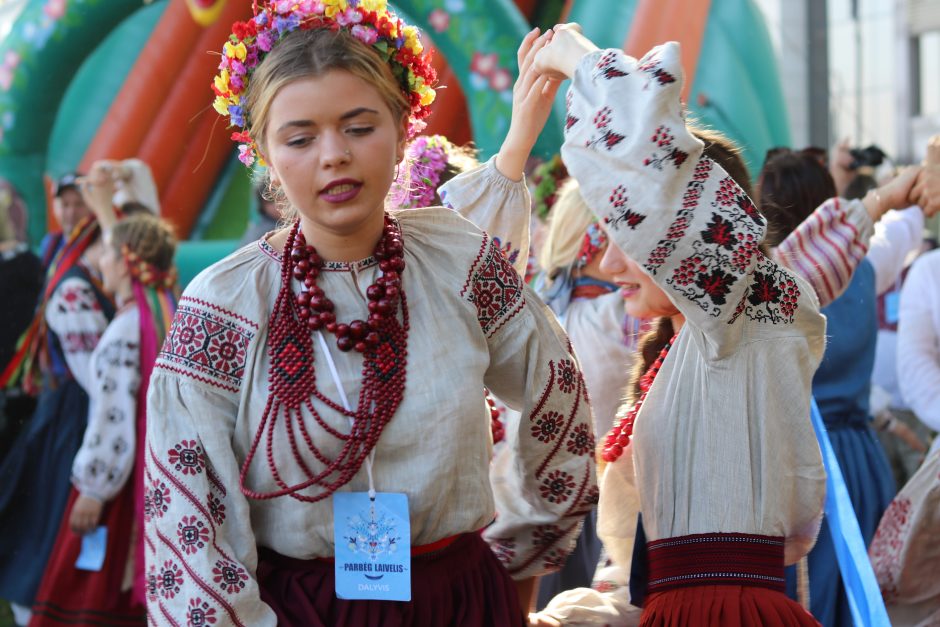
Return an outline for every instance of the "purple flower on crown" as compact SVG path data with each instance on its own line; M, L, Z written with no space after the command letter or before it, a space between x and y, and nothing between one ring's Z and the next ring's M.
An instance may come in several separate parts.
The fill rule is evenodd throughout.
M244 127L246 122L243 108L239 105L229 105L228 110L232 124L237 126Z
M265 52L269 52L272 48L277 39L277 36L274 30L263 30L257 34L257 44L260 49Z
M258 52L257 48L252 47L248 52L244 63L246 67L250 69L256 67L259 62L258 56Z
M262 27L266 26L269 22L267 12L261 12L255 16L254 20L257 26Z
M221 59L220 63L218 67L219 70L226 70L230 68L229 58L227 56L223 55Z
M278 13L285 14L290 12L293 4L293 0L279 0L276 4L276 10Z
M352 35L367 45L372 45L378 40L378 35L376 31L371 28L357 24L351 28L351 33Z
M235 74L233 73L230 77L230 84L233 89L240 91L244 90L245 85L244 84L243 75Z
M296 30L300 25L300 17L298 13L293 13L285 17L279 16L275 18L275 27L280 35Z
M230 66L233 74L244 75L247 73L247 69L243 63L237 59L232 59L230 62Z

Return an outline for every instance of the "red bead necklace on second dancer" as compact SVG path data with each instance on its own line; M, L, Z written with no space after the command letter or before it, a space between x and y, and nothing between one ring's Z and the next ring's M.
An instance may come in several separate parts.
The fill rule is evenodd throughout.
M241 491L251 499L271 499L286 495L305 502L316 502L327 498L353 478L375 446L382 432L400 405L404 393L407 360L408 308L400 277L405 265L403 240L398 223L386 215L383 235L374 252L382 275L367 289L369 315L367 320L354 320L347 324L337 322L334 304L316 283L324 263L313 247L307 245L297 220L290 231L282 258L281 284L270 323L267 347L270 355L269 396L264 412L240 474ZM350 412L321 393L316 386L312 332L322 330L335 335L338 348L344 352L354 349L363 355L362 384L357 407ZM284 427L294 460L305 476L305 480L290 486L282 478L275 461L273 438L279 417L283 419ZM245 485L248 471L263 436L265 439L265 453L268 467L279 489L271 492L256 492ZM318 424L330 436L342 442L342 449L336 459L330 460L315 445L300 411L305 406ZM312 403L313 397L354 421L347 436L331 427L318 413ZM314 473L305 462L298 447L298 432L307 449L325 468ZM301 281L307 290L295 295L291 285L291 278ZM321 490L310 496L299 492L314 486ZM397 319L400 302L402 321Z
M608 463L612 463L621 457L624 450L632 438L633 431L636 418L655 379L677 335L674 335L663 348L658 356L639 381L640 396L624 416L618 416L613 426L606 436L601 459Z

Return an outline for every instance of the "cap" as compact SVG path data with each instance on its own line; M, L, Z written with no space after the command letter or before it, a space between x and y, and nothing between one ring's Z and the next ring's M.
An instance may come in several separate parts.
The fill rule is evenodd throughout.
M55 183L54 192L54 196L58 197L65 191L69 189L77 189L78 185L78 180L81 175L77 173L68 173L59 178Z

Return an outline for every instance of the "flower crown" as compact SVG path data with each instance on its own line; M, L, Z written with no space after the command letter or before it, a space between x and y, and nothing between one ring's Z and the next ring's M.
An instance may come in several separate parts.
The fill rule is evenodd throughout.
M160 270L152 264L142 259L138 254L130 250L126 244L121 247L122 255L132 277L144 286L171 289L176 285L178 278L177 269L173 267L166 271Z
M537 166L533 172L533 181L535 188L533 196L533 202L536 215L543 219L547 218L557 198L557 191L559 186L568 176L567 170L559 155L556 154L549 160Z
M406 151L406 163L410 164L409 169L399 175L392 188L392 204L397 208L403 209L429 207L435 204L435 199L442 175L446 170L450 160L450 150L454 145L443 135L418 136L409 145Z
M232 139L240 143L239 159L249 167L257 160L263 166L256 142L248 134L249 121L241 101L252 74L266 54L286 35L296 30L326 29L335 31L343 29L376 51L389 65L410 103L409 137L423 129L423 121L430 113L429 107L436 95L432 85L436 79L436 73L424 51L415 27L406 24L388 9L386 0L271 0L260 7L255 2L253 19L245 22L236 22L229 38L223 47L219 73L213 81L212 89L216 95L213 105L216 111L230 119L230 126L243 129L232 134Z

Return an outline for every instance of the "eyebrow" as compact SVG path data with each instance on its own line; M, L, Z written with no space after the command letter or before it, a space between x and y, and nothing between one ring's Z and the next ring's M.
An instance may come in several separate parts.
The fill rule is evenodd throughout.
M366 107L358 107L345 113L340 116L340 121L345 121L364 114L370 114L379 115L379 111ZM278 130L278 132L282 131L288 128L305 128L317 125L311 120L295 120L284 123Z

